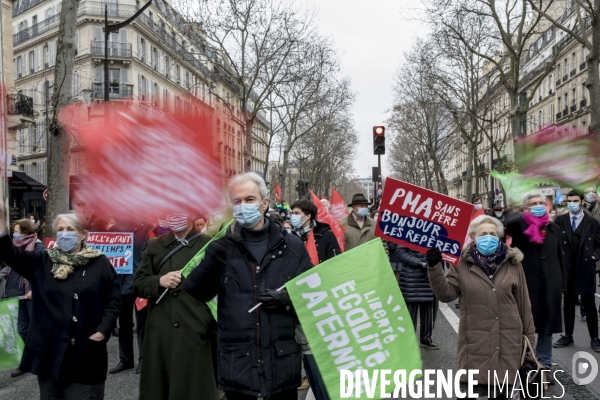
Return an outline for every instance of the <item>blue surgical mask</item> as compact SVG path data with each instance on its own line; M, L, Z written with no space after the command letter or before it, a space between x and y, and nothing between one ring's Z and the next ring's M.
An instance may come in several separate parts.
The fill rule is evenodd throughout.
M290 220L291 223L294 228L297 229L301 228L304 222L302 220L302 216L298 215L291 215Z
M491 255L495 252L498 247L499 242L499 238L495 236L491 235L484 235L476 238L476 245L477 249L481 255L487 256Z
M589 204L595 203L596 199L596 197L594 193L588 193L585 195L585 199L587 203L591 203Z
M24 236L20 233L15 232L14 234L13 232L13 238L16 239L20 239Z
M65 252L69 252L75 249L79 245L79 241L78 234L74 232L63 231L58 233L56 240L56 243L59 248Z
M581 207L580 203L574 202L568 202L567 205L570 212L575 214L579 212Z
M259 209L262 202L257 204L242 204L233 206L234 215L233 213L233 218L245 228L251 228L255 226L263 216Z
M359 208L357 212L357 215L361 217L366 217L368 214L369 213L368 208Z
M546 209L544 205L534 205L536 206L532 206L530 209L531 214L537 217L541 217L545 215L546 213Z

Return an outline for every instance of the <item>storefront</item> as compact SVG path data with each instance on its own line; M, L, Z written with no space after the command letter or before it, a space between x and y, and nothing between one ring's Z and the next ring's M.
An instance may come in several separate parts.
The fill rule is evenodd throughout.
M11 215L13 219L24 218L31 214L35 215L37 221L44 218L46 210L46 202L43 198L43 193L46 187L42 184L21 171L12 171L12 178L9 178L9 189L10 191L9 202L11 209Z

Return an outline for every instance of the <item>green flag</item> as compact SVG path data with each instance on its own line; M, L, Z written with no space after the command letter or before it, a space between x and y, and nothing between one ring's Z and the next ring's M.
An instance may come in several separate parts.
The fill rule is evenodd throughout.
M0 301L0 370L12 369L18 367L22 356L24 345L23 341L18 333L17 324L19 304L19 299L15 297Z
M327 261L288 282L286 286L317 363L331 400L341 399L340 370L368 370L371 377L373 370L406 370L407 377L413 369L422 369L422 361L412 322L380 239L378 238ZM388 387L388 392L393 392L393 385ZM378 385L375 394L381 391Z
M199 265L200 261L204 259L206 250L209 245L214 241L219 239L225 236L227 229L233 222L233 219L225 224L221 230L189 261L180 272L183 277L187 277L191 271ZM217 299L216 297L207 303L216 321L217 318Z

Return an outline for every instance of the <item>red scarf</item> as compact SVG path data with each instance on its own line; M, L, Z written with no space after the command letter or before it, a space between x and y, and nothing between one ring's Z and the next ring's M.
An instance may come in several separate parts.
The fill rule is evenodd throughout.
M542 228L550 223L550 218L547 212L541 217L537 217L531 214L532 213L524 212L523 217L524 221L529 225L527 229L523 233L528 236L530 242L538 244L543 244L544 240L545 233L546 232L542 233Z

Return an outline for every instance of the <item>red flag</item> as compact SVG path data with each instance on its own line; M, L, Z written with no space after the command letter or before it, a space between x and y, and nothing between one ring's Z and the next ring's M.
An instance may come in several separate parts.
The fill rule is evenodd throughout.
M345 239L343 231L341 227L337 222L327 210L317 196L310 190L309 190L311 194L313 203L318 207L318 213L316 219L320 222L325 223L329 225L337 240L341 250L344 251Z
M319 259L317 250L315 242L313 230L311 229L309 236L306 242L306 248L313 264L313 266L315 266L319 264Z
M335 221L338 221L349 214L346 204L343 199L341 195L334 189L332 189L331 213L331 215Z
M212 115L174 117L151 109L131 108L122 103L110 106L110 117L100 119L97 124L78 123L81 108L74 104L64 107L58 117L64 127L78 136L85 150L86 160L94 177L89 179L93 184L80 188L76 193L85 203L94 205L96 215L111 215L117 220L128 220L133 215L164 215L172 213L207 214L220 207L223 179L219 160L213 156L209 138L213 135ZM102 104L93 102L92 108L97 108L98 114L106 112Z
M275 183L275 198L277 203L280 203L281 199L281 188L279 184L277 183Z
M549 213L552 208L552 206L549 200L547 200L546 203L545 207L547 212Z
M137 297L135 302L135 306L138 312L139 311L140 311L148 305L148 299Z

